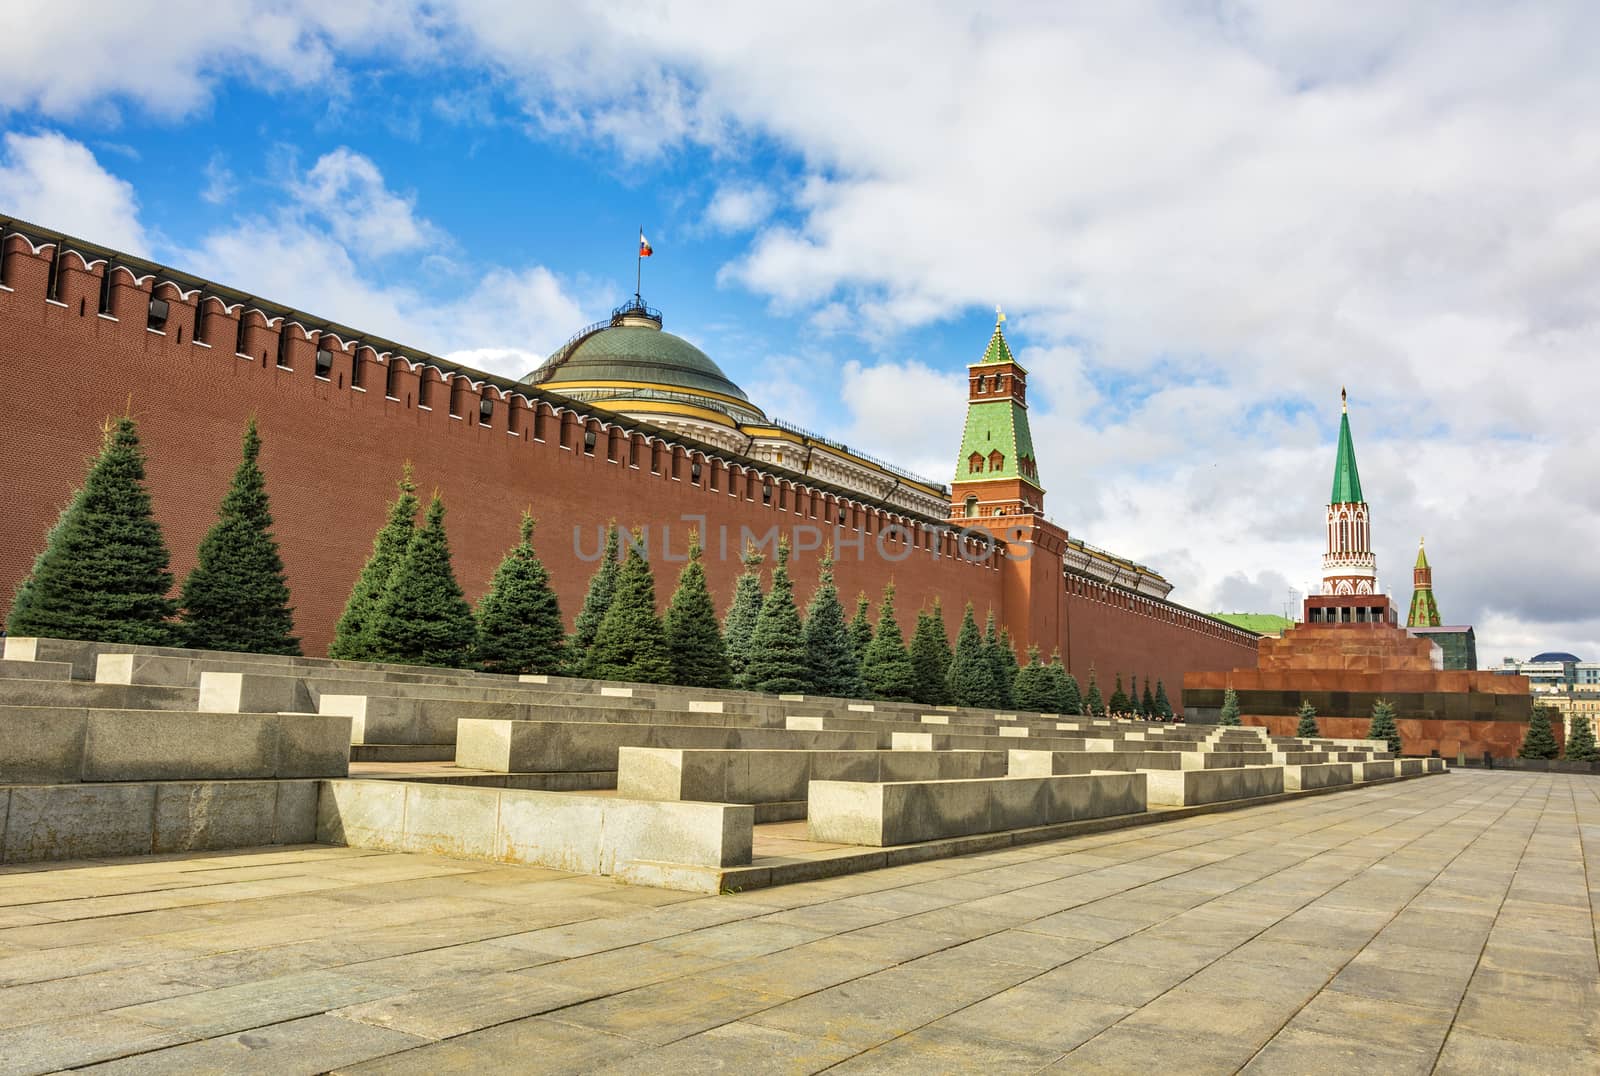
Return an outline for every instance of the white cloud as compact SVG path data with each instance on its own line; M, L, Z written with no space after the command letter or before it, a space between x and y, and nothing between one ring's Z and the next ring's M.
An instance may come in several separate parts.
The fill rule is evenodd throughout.
M1600 8L1580 2L1291 5L1262 3L1000 6L978 20L953 0L922 5L914 21L892 6L823 6L803 20L775 19L760 4L565 4L470 0L440 6L258 7L237 1L214 18L173 18L172 33L121 65L133 15L92 19L40 2L0 10L0 37L15 43L0 70L0 105L76 111L107 97L174 114L199 107L225 70L297 86L335 80L339 50L366 56L394 44L510 86L537 133L607 143L628 159L704 146L719 164L773 144L801 166L761 208L713 197L709 225L760 229L723 276L828 330L856 328L885 356L838 372L869 381L881 369L892 391L851 417L846 437L922 470L953 451L959 425L905 405L892 331L1003 301L1033 373L1035 438L1053 512L1089 539L1153 564L1180 583L1179 597L1205 607L1239 592L1230 580L1314 579L1337 386L1348 382L1386 583L1403 604L1415 534L1428 534L1446 618L1481 618L1487 650L1533 642L1600 656L1600 612L1577 609L1600 590L1587 566L1600 522L1595 428L1574 410L1600 393L1600 135L1587 120L1600 83L1590 44L1600 37ZM381 244L414 209L356 199L359 175L347 169L332 200L345 223L296 218L352 255L362 234ZM400 320L410 308L380 288L357 299Z
M346 246L377 257L414 249L439 241L440 237L432 225L414 215L414 198L391 192L377 166L367 157L342 146L322 156L308 172L293 183L291 190L300 207L325 219L335 236Z
M56 132L44 131L34 134L7 132L0 141L0 205L9 214L134 254L147 253L149 240L139 221L139 208L132 185L104 169L87 147Z
M237 191L237 183L234 174L226 165L225 156L216 152L208 161L203 173L206 183L201 192L201 198L212 205L221 205L229 202Z
M721 185L714 194L706 209L706 220L711 227L721 232L746 232L763 223L773 210L776 200L774 194L767 188L758 184Z

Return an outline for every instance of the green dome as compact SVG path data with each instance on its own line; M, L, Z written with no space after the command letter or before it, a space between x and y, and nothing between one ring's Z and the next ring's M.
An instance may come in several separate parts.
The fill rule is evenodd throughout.
M662 330L654 317L644 317L631 310L617 312L610 324L580 335L556 352L523 381L564 393L603 404L608 401L691 400L743 420L760 417L759 411L708 355L682 338ZM709 393L743 403L743 408L728 401L703 396ZM614 382L622 385L602 387L596 382Z

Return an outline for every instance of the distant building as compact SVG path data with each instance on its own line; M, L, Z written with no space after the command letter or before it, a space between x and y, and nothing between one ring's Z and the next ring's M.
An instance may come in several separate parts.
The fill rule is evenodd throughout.
M1574 655L1564 652L1544 652L1526 660L1508 657L1493 671L1500 674L1526 676L1534 694L1541 694L1565 691L1578 686L1581 668L1586 686L1600 686L1600 663L1582 662Z
M1411 627L1407 630L1413 636L1430 640L1440 648L1442 659L1442 668L1447 671L1475 671L1479 668L1478 664L1474 628L1470 626Z

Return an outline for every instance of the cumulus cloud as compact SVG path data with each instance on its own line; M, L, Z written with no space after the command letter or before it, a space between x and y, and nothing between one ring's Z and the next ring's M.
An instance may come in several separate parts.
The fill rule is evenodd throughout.
M139 209L133 186L105 169L86 146L51 130L30 134L7 132L0 141L0 205L9 214L135 254L145 254L150 241L139 221Z
M706 209L706 221L714 229L724 232L746 232L764 222L773 210L776 199L770 190L758 184L729 184L718 187Z
M320 157L307 173L293 182L292 192L300 207L323 218L343 245L378 257L416 248L440 239L434 226L414 214L414 198L391 191L377 166L367 157L342 146Z
M912 22L893 6L821 7L803 20L779 20L750 4L385 4L260 6L234 1L256 18L180 18L149 54L121 63L129 16L83 20L66 5L14 4L0 12L0 37L16 43L0 69L0 105L70 111L104 99L171 113L198 108L227 68L296 86L336 79L336 54L373 55L375 41L442 57L508 91L536 135L604 144L628 160L691 151L721 163L773 145L796 169L754 206L731 184L707 205L707 224L752 236L721 276L833 335L832 374L888 384L889 394L846 417L843 435L891 458L943 475L960 424L907 404L893 332L1002 300L1033 376L1035 439L1053 513L1086 538L1159 567L1196 606L1250 596L1249 587L1315 579L1338 385L1348 383L1385 582L1403 605L1416 536L1427 533L1447 619L1479 619L1490 649L1557 647L1600 656L1600 613L1582 608L1600 585L1588 563L1600 521L1595 428L1569 411L1600 392L1600 134L1586 121L1600 87L1590 44L1600 36L1600 9L1582 2L1293 5L1258 2L1003 6L977 20L954 1L923 4ZM391 217L346 206L361 177L349 168L329 181L348 223L302 219L341 247ZM830 417L838 407L814 382L784 387L800 412ZM874 344L871 360L846 351L849 331ZM947 393L949 376L931 369L927 393Z

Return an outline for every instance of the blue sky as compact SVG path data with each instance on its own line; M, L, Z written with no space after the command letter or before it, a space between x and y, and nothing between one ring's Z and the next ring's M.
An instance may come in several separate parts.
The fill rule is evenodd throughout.
M658 253L647 262L643 293L769 411L943 480L960 436L964 364L980 354L1001 303L1015 350L1030 369L1033 424L1049 511L1076 535L1159 568L1197 608L1275 610L1316 577L1340 386L1346 384L1386 588L1405 604L1417 536L1426 534L1446 619L1477 623L1485 658L1552 648L1600 657L1600 462L1596 425L1553 417L1555 400L1594 398L1600 330L1600 139L1588 123L1600 86L1589 52L1600 18L1588 4L1221 4L999 5L976 20L964 4L929 2L912 22L888 4L817 5L802 19L775 20L754 5L262 0L173 1L158 21L131 5L19 0L0 9L0 208L498 373L516 375L631 293L636 228L643 224Z

